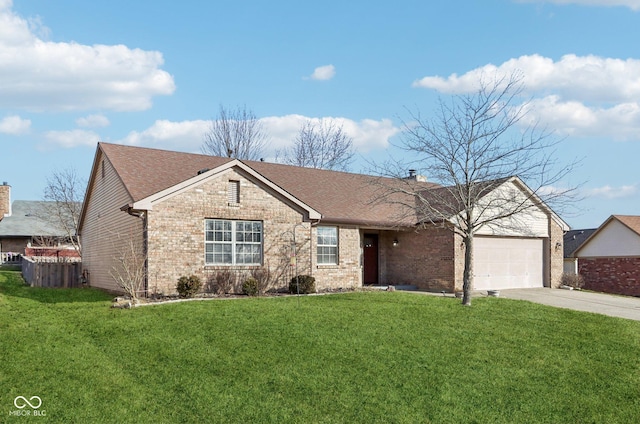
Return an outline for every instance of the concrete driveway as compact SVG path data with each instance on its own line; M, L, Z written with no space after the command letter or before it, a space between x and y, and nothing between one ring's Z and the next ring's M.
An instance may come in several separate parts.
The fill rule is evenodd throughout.
M512 289L500 290L500 297L511 299L525 300L546 305L557 307L602 314L617 317L640 321L640 298L581 291L544 288L533 288L529 289Z

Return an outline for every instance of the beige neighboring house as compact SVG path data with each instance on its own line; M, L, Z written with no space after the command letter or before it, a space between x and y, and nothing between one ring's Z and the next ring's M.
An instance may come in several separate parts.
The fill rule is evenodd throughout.
M634 296L640 296L640 216L618 215L612 215L582 243L573 255L578 260L578 273L583 276L585 283L584 288L597 291Z
M272 288L277 290L286 287L294 272L315 276L319 291L368 285L413 285L420 289L449 292L461 289L464 254L461 239L439 225L421 225L419 217L400 213L396 204L371 202L380 188L373 183L378 177L348 173L104 143L98 143L80 220L80 235L83 248L83 266L89 274L89 285L119 291L111 274L132 241L142 249L146 271L144 293L174 293L179 276L195 274L208 282L228 270L242 277L261 268L268 268L274 280ZM533 212L522 218L522 231L482 231L475 239L475 286L479 290L559 285L563 261L562 236L568 225L543 204L538 204ZM516 177L495 183L495 192L507 190L529 195L528 188ZM415 180L426 191L438 189L439 185Z

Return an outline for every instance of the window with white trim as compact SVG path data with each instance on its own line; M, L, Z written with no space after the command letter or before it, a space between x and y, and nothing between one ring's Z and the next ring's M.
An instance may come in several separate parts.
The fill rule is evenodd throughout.
M338 265L338 227L327 227L319 226L317 229L317 263L320 265Z
M258 221L240 221L216 219L205 219L205 265L262 265L262 259L263 241L262 232L262 222Z

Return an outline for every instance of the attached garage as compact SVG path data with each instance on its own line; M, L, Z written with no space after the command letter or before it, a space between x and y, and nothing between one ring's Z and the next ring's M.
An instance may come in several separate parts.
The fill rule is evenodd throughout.
M544 286L544 239L536 238L501 237L474 237L474 289L479 290L542 287Z

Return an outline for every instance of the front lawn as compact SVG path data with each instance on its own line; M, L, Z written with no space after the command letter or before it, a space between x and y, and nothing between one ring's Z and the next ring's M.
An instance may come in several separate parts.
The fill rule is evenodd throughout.
M91 289L37 289L23 286L19 273L0 271L0 422L127 422L174 422L417 423L636 422L640 414L640 322L552 308L526 302L495 298L474 299L472 308L461 307L458 299L394 292L370 292L316 296L197 301L124 310L109 309L111 296ZM14 398L40 396L43 405L29 417L17 415Z

